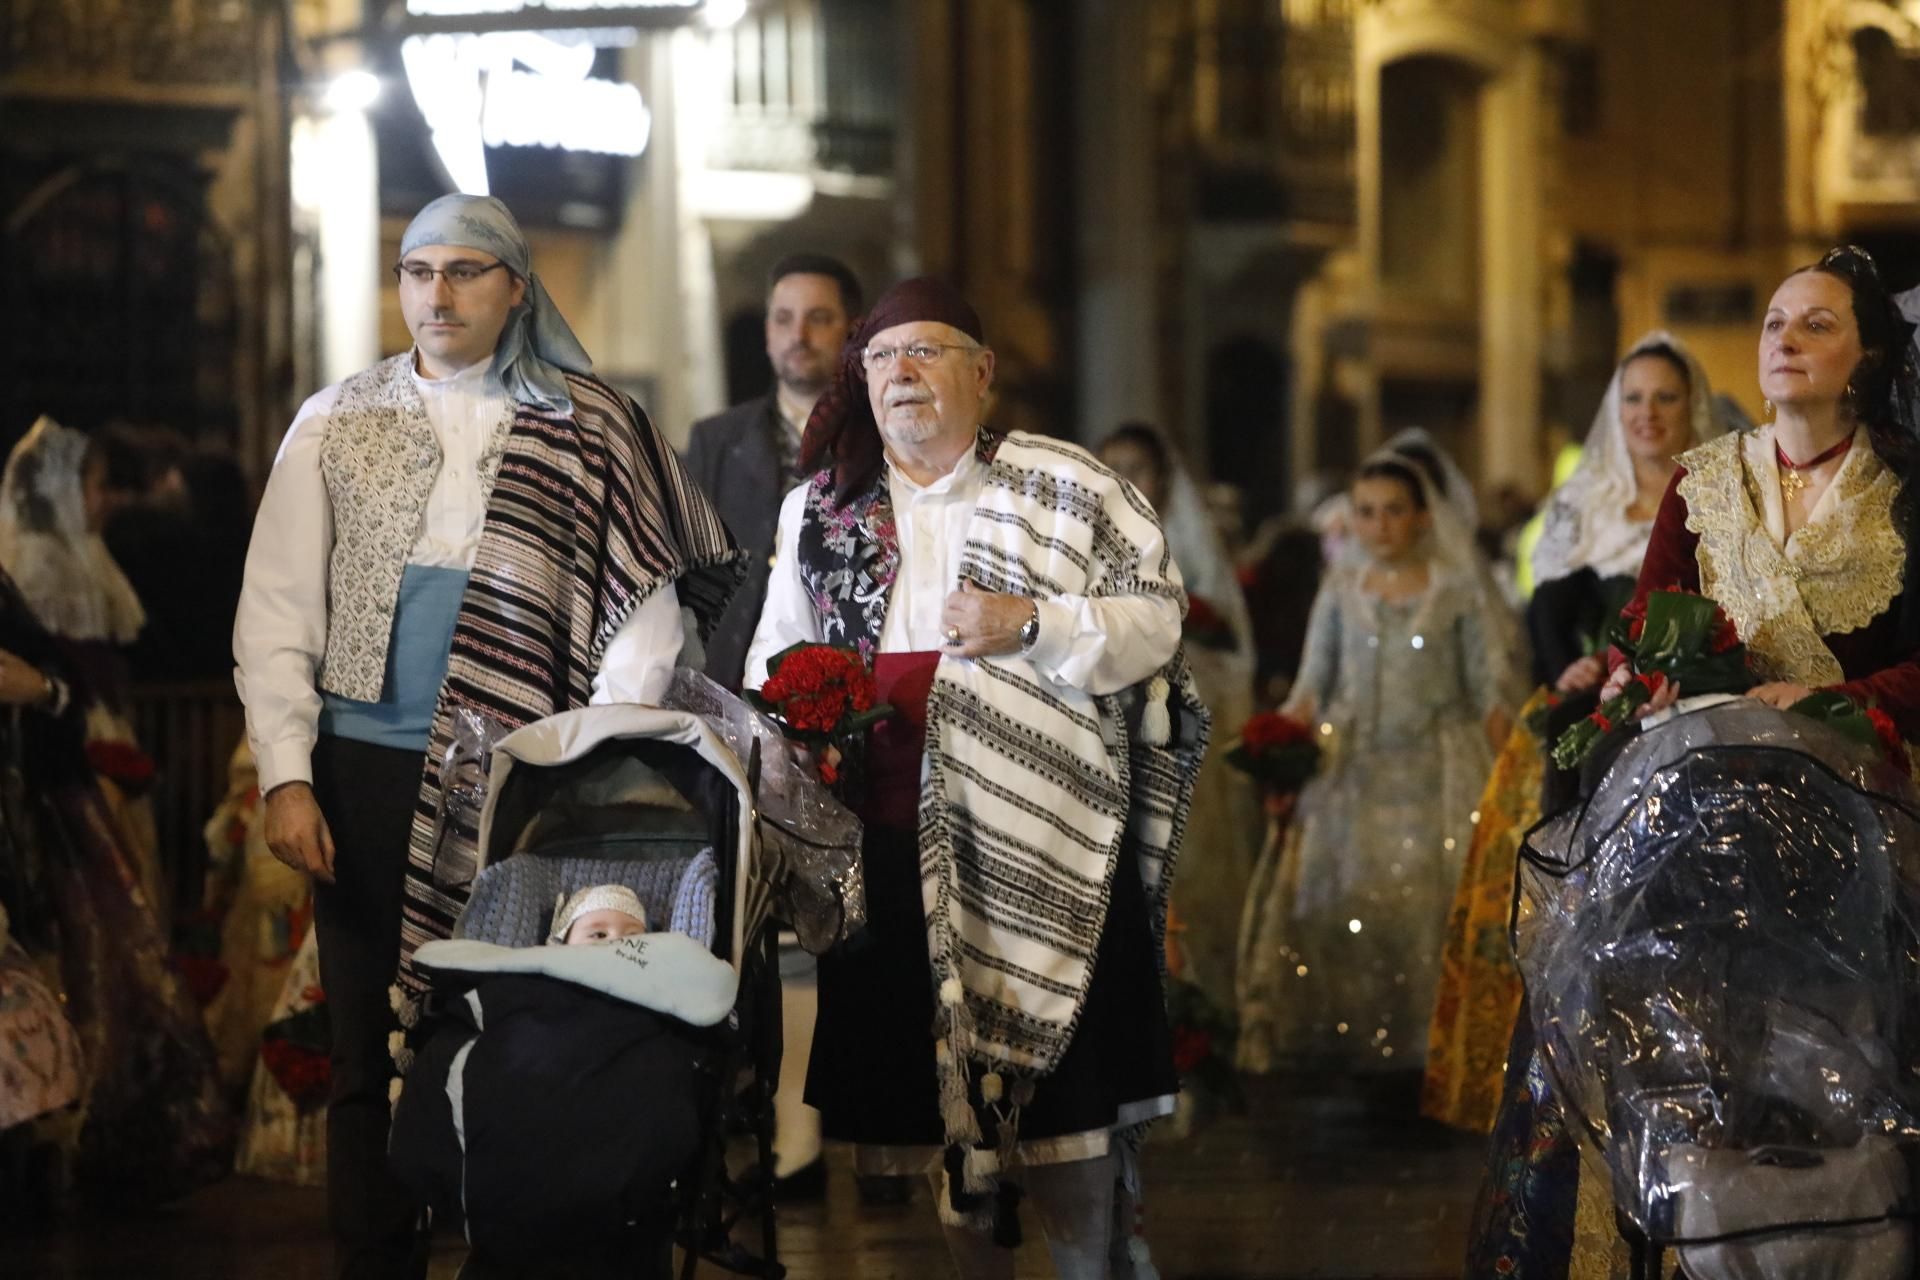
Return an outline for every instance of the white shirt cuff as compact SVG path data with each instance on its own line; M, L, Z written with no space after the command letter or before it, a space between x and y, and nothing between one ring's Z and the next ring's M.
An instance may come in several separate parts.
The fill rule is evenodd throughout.
M263 797L285 783L312 781L312 742L296 739L287 739L264 746L255 745L255 759L260 792Z
M1050 674L1054 674L1070 654L1074 628L1077 621L1076 610L1069 606L1050 599L1034 598L1038 619L1038 637L1026 654L1030 661Z

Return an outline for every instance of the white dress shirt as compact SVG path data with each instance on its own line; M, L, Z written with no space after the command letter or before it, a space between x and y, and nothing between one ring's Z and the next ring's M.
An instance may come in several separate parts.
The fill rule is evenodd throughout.
M986 468L970 448L947 475L921 487L888 461L886 471L901 556L879 645L882 653L940 650L944 642L943 612L947 596L958 587L967 528L984 484ZM1161 596L1060 596L1035 600L1039 616L1039 637L1027 657L1044 676L1092 694L1110 694L1151 676L1170 659L1180 641L1181 615L1177 601ZM766 680L766 660L794 643L822 641L819 621L802 582L797 547L810 481L789 491L781 509L767 599L746 661L745 684L756 689Z
M314 680L326 643L329 564L334 542L331 508L321 470L321 445L340 389L337 383L311 396L300 409L280 448L257 513L234 630L235 675L263 794L286 782L311 781L311 757L322 702ZM413 372L443 457L408 564L472 570L484 522L486 505L478 472L489 434L505 409L507 393L490 371L490 358L441 380ZM636 608L609 643L592 686L592 703L655 702L667 686L684 638L677 593L669 583Z

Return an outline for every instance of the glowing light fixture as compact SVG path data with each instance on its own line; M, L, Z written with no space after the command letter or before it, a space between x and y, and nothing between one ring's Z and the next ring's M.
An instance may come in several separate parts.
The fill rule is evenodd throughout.
M333 112L365 111L377 101L382 91L381 80L371 72L363 69L354 69L339 74L327 86L323 95L323 103L326 109Z
M590 42L561 40L534 31L413 36L402 42L401 56L409 87L431 130L434 148L461 191L487 195L486 146L536 146L637 157L646 149L651 133L651 115L635 85L590 76L596 50Z

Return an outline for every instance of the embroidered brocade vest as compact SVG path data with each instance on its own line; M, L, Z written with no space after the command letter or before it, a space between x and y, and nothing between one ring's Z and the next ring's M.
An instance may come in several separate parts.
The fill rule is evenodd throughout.
M442 450L413 375L410 351L344 380L321 445L320 464L335 531L329 566L327 639L317 681L322 692L364 703L380 700L402 576L423 524L427 503L442 465ZM509 397L491 431L478 469L483 501L491 492L513 422L514 403Z
M866 490L841 506L834 503L834 472L830 466L816 474L810 482L796 547L802 584L813 607L824 643L855 648L870 667L877 655L892 589L899 570L899 542L885 466ZM1002 437L982 430L976 442L976 455L984 465L992 462Z

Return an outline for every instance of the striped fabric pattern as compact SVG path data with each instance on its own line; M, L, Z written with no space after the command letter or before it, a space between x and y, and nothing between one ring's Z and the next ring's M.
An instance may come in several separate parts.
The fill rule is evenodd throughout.
M920 857L930 956L952 1054L941 1059L946 1093L971 1060L987 1069L1034 1075L1050 1072L1072 1039L1086 994L1123 845L1137 856L1158 939L1163 937L1167 894L1210 721L1179 651L1158 677L1167 680L1173 733L1165 744L1148 744L1138 731L1145 687L1099 697L1042 677L1021 657L939 663L928 708L928 779L921 806ZM1156 595L1186 600L1157 518L1141 496L1078 446L1014 432L997 449L969 529L962 573L990 591L1027 595Z
M449 937L469 888L434 883L434 835L442 771L457 710L474 709L511 729L561 711L585 707L604 649L632 611L663 585L673 583L706 637L748 567L719 517L650 421L624 394L589 375L568 373L571 414L518 404L510 438L490 498L483 532L452 640L448 671L435 715L410 842L401 943L400 982L415 994L424 988L410 961L421 942Z

